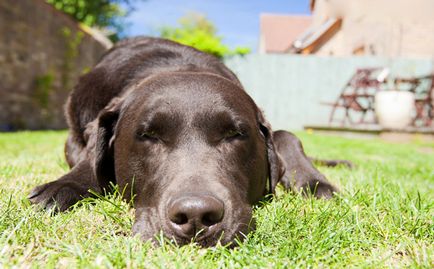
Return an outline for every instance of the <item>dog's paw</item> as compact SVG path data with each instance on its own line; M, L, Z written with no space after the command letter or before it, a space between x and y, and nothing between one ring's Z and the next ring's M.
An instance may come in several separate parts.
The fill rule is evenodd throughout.
M64 182L55 181L35 187L29 194L28 198L32 204L38 204L43 208L49 210L60 211L64 211L77 202L83 198L81 191L74 184L69 182Z
M304 174L299 174L299 176L296 180L294 188L297 192L301 192L304 195L308 196L312 195L317 198L329 199L331 198L340 191L328 181L322 174L318 173L310 174L309 172Z
M339 190L328 181L322 174L317 171L311 172L302 171L298 173L296 172L291 173L287 172L284 175L280 180L284 187L297 193L300 193L306 196L312 195L317 198L321 198L328 199L332 198L335 193L339 193Z
M329 199L332 198L335 193L338 193L338 189L328 182L327 181L319 180L311 180L311 181L300 188L304 194L312 194L314 197L319 198Z

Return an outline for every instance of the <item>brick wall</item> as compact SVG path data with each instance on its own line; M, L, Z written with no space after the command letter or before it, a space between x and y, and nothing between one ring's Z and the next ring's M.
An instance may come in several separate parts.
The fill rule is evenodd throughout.
M67 15L56 10L42 0L0 0L0 130L35 129L57 129L66 127L63 111L63 105L69 93L81 74L92 67L105 51L108 45L97 41L75 21Z

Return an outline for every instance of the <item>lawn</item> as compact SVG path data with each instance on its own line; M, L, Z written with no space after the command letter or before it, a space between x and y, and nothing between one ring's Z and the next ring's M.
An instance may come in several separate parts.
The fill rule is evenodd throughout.
M321 171L342 190L341 195L328 201L306 198L280 190L276 199L255 209L257 221L257 231L251 234L240 247L233 249L221 247L201 249L193 245L178 247L162 240L159 247L132 237L130 232L133 219L133 210L116 195L97 200L86 200L69 212L52 216L31 206L26 197L31 188L35 185L54 180L68 170L63 155L63 144L67 132L29 132L0 134L0 268L20 267L51 268L98 268L102 267L129 268L284 268L331 267L338 268L353 267L376 268L403 267L434 268L434 143L415 141L405 144L388 143L378 140L355 140L315 134L299 133L308 155L324 158L346 158L357 164L355 169L319 167Z

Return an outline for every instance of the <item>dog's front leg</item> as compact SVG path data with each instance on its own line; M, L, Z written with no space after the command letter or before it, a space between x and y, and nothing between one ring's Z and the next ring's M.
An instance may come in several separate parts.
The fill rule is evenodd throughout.
M48 209L52 208L57 211L64 211L83 198L91 196L90 190L100 194L101 189L93 173L89 160L84 160L74 166L70 172L61 177L57 180L35 187L30 193L28 197L32 204L40 204L43 208Z
M284 175L279 179L286 189L290 189L296 191L300 191L304 193L312 193L317 197L329 198L332 197L333 193L339 191L326 178L324 175L315 168L311 160L305 154L300 140L296 136L289 132L283 131L275 131L273 134L273 140L280 158L285 170Z

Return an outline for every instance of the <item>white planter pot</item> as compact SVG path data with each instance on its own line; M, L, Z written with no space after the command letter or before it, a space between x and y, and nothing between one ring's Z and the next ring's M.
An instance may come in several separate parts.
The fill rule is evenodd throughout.
M376 94L375 99L375 109L376 113L379 123L383 128L394 129L401 129L406 127L411 124L414 113L415 107L415 97L412 92L404 91L381 91Z

